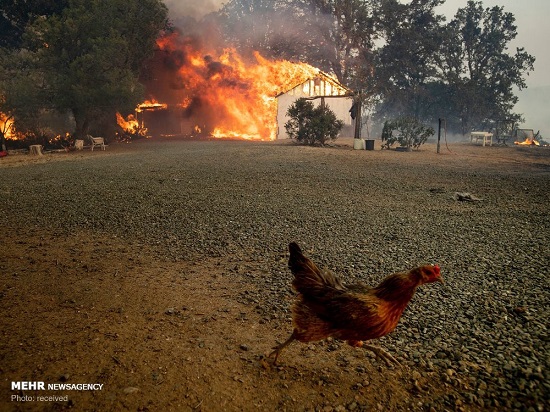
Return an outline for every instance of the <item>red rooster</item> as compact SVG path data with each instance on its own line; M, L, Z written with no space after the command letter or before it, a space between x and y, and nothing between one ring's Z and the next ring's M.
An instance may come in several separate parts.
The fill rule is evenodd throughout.
M390 361L398 363L390 354L375 346L363 345L363 341L382 337L393 331L397 325L402 314L414 294L417 287L426 283L442 282L439 266L428 265L419 267L407 272L396 273L385 278L377 288L368 288L362 285L354 285L344 286L337 277L327 271L322 271L308 258L304 256L298 244L292 242L289 246L290 255L288 265L294 276L292 286L298 293L292 308L294 330L289 338L275 349L269 356L274 358L273 364L276 364L280 352L294 340L302 342L318 341L330 337L347 341L352 346L362 346L374 352L388 363Z

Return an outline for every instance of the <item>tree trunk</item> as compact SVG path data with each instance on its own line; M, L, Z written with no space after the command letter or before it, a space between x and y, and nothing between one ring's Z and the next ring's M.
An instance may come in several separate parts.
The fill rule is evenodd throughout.
M42 151L42 145L30 145L29 148L29 154L33 155L37 155L41 156L43 154Z
M354 138L357 139L361 139L362 114L362 104L361 97L360 95L355 103L357 105L356 108L356 112L354 122Z
M89 125L90 123L87 116L82 112L77 109L72 109L73 115L75 119L76 126L75 131L75 138L83 139L88 135L89 131Z

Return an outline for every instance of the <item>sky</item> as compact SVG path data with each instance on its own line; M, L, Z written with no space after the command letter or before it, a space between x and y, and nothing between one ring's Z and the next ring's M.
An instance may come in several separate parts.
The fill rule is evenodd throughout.
M517 36L510 46L511 54L515 51L516 47L523 47L527 52L536 58L533 71L526 78L527 88L522 91L517 91L519 101L515 109L519 113L523 114L525 121L520 127L540 130L545 140L550 141L550 46L550 0L482 0L483 7L503 6L505 12L511 12L516 17ZM218 10L226 0L164 0L171 11L178 14L185 13L199 19L206 13ZM446 0L444 4L437 9L439 13L444 14L449 21L459 8L463 8L469 0Z

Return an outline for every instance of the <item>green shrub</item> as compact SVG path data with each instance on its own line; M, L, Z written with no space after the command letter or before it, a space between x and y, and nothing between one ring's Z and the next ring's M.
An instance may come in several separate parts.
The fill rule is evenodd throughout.
M391 121L385 121L382 133L382 139L383 143L382 148L390 148L394 143L399 143L401 147L412 148L416 149L426 142L429 137L435 134L435 130L431 127L423 124L413 117L404 116Z
M324 145L327 141L336 139L344 124L343 121L339 120L331 109L324 105L315 106L312 102L304 98L300 98L293 103L288 109L287 114L290 118L285 124L285 128L287 133L290 137L300 143L308 145Z

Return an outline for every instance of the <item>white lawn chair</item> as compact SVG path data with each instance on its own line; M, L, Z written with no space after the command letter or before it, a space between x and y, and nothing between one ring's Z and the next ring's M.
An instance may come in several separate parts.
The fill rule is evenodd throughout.
M89 140L90 138L91 144L91 151L95 150L94 149L94 147L98 146L101 147L102 151L106 149L105 142L103 137L94 137L90 135L88 135Z

